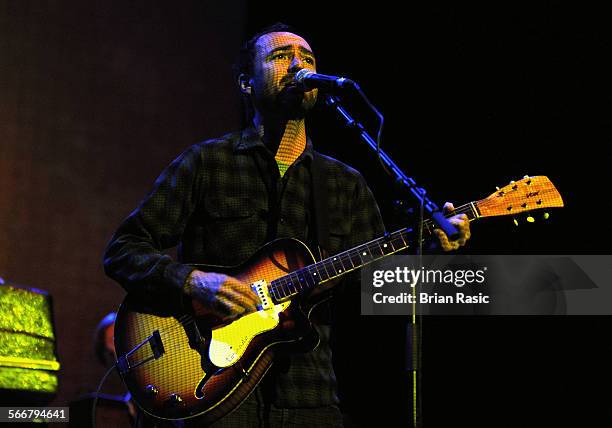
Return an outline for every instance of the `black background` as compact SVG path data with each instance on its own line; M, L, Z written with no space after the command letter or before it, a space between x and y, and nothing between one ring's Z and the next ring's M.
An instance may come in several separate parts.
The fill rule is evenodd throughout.
M567 207L550 211L551 218L544 222L537 214L534 225L520 216L517 228L508 217L472 223L473 237L466 252L486 254L608 254L610 201L605 192L610 161L610 97L607 65L610 40L603 9L547 3L518 5L450 4L417 5L381 2L338 6L302 4L290 12L286 8L250 6L247 23L250 31L279 20L304 29L311 37L321 73L350 77L358 83L386 118L383 149L439 203L449 200L458 204L488 196L497 187L527 175L548 175L562 195ZM612 355L612 346L605 340L610 324L609 317L428 317L422 321L421 416L424 426L474 425L501 426L552 426L573 421L588 427L609 413L601 388L611 380L607 362ZM403 374L405 350L404 319L372 317L357 324L344 344L351 351L336 353L344 394L366 426L386 422L408 426L410 418L411 379ZM316 137L317 125L325 131L318 148L352 164L365 175L378 200L389 228L402 225L390 205L399 196L365 145L339 126L333 113L320 108L309 121ZM347 102L375 135L375 121L355 100ZM358 375L345 369L359 367Z

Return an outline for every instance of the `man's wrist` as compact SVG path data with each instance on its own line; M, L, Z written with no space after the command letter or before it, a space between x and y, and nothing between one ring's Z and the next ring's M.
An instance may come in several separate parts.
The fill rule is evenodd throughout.
M191 296L193 291L196 287L198 283L198 277L201 272L196 269L193 269L185 279L184 284L183 282L182 290L183 294L187 296Z

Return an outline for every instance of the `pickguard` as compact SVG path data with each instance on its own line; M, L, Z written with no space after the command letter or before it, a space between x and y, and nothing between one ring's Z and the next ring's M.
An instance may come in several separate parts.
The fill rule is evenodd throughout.
M283 311L290 305L291 301L286 301L279 304L273 305L267 285L264 281L259 281L251 285L258 296L260 300L260 310L246 315L226 326L213 330L209 348L209 358L212 364L220 368L225 368L231 366L240 360L253 338L262 333L274 329L279 323L279 313Z

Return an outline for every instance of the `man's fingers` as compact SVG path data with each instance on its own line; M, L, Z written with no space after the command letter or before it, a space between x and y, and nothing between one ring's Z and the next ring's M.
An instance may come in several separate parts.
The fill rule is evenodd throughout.
M239 316L245 312L245 308L239 305L232 299L228 298L224 296L217 296L214 305L215 311L219 317L223 320L227 320L235 318Z
M258 302L257 297L248 285L234 278L229 277L228 279L222 288L222 295L234 301L242 306L246 311L251 312L256 311Z
M443 250L448 251L455 250L459 248L459 243L456 241L452 241L452 242L448 240L448 236L441 230L439 229L435 229L435 232L438 237L439 240Z
M457 227L460 233L460 237L455 241L458 242L459 246L463 246L467 241L470 237L470 233L469 224L468 218L466 214L460 214L462 215L453 216L450 220L453 225Z

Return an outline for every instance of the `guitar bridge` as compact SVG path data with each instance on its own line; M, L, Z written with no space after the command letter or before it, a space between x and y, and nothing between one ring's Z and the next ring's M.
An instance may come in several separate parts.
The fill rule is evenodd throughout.
M123 355L119 356L116 365L121 375L124 374L135 368L136 368L150 361L158 359L164 354L165 350L158 330L155 330L152 335L147 338L130 351ZM130 361L130 357L137 351L147 343L149 343L151 350L151 355L139 361L133 362Z

